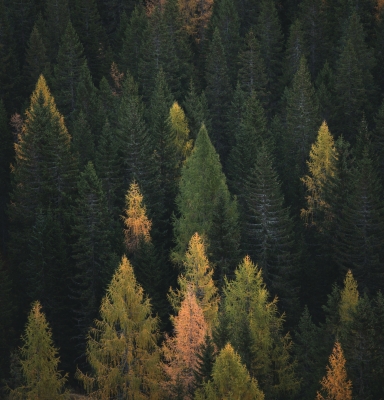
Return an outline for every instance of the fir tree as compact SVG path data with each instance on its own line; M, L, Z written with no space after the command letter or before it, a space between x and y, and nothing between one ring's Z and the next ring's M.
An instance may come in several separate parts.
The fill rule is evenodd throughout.
M258 152L254 168L249 172L244 195L246 203L245 222L245 238L244 250L256 261L263 272L263 276L273 295L278 295L283 309L293 318L297 304L296 294L295 269L296 260L294 246L293 224L287 208L283 208L283 198L280 191L280 186L268 152L264 146Z
M57 106L67 119L75 110L76 100L76 88L80 80L81 70L85 60L83 53L84 52L83 47L79 40L78 36L71 23L69 22L61 39L61 43L57 57L57 64L54 69L54 84L56 95Z
M58 369L59 360L58 351L54 346L52 338L52 334L45 316L41 310L41 306L39 302L34 302L29 314L24 336L22 337L23 345L20 350L21 368L24 380L24 385L11 391L11 399L26 398L30 399L37 398L43 400L68 399L68 393L63 390L66 380L66 376L62 376Z
M345 363L346 363L340 343L336 342L329 360L329 366L327 366L327 375L321 380L322 390L325 394L324 398L321 393L318 392L317 396L317 400L352 400L352 385L351 381L347 380L347 374L345 368Z
M212 41L210 47L206 65L205 77L207 82L206 93L210 115L212 122L210 135L213 143L223 162L228 150L228 114L230 105L231 93L231 86L229 80L227 63L221 38L220 31L216 28L214 32Z
M210 335L206 334L203 342L200 347L199 352L197 352L197 357L196 366L194 370L195 382L196 389L202 386L209 381L212 375L212 370L217 354L214 341Z
M258 384L255 378L251 378L246 368L242 363L239 355L234 350L230 344L227 344L218 355L213 367L212 376L212 381L207 382L202 389L197 392L196 400L216 400L226 398L236 398L250 400L264 400L264 393L259 389Z
M78 158L80 168L83 169L90 162L95 162L95 146L94 137L92 134L91 129L84 113L81 110L74 122L73 137L73 148Z
M159 399L159 383L161 379L159 365L159 351L157 347L157 319L151 316L151 305L149 299L144 297L143 290L135 278L132 267L126 257L124 256L109 285L100 307L100 320L95 320L95 327L91 329L87 345L87 359L92 369L91 375L77 371L77 378L82 380L85 388L90 395L97 398L116 397L127 397L149 399Z
M87 332L97 314L99 304L105 289L115 269L116 258L111 250L111 234L109 221L110 217L101 183L96 174L93 164L89 162L80 176L78 182L78 197L73 211L74 215L73 234L74 240L72 256L75 262L75 273L72 286L72 295L75 301L76 337L80 353L85 351L85 340Z
M260 44L256 38L252 28L245 37L243 46L239 53L239 67L238 80L243 91L248 94L255 92L263 106L266 107L268 104L269 93L267 93L267 89L268 83L264 60L261 55L261 49Z

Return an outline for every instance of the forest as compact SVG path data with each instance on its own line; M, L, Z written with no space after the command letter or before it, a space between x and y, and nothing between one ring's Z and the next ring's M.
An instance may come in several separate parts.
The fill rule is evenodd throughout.
M101 399L126 400L377 400L384 399L384 139L384 0L0 0L0 398L12 400Z

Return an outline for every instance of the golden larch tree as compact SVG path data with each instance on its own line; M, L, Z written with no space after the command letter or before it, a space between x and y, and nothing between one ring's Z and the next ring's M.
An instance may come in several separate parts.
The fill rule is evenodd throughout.
M325 377L320 382L322 387L321 392L325 393L325 398L319 391L317 394L316 400L352 400L352 382L347 379L347 374L345 366L346 363L340 343L336 340L332 353L329 358L329 364L327 367L327 372Z
M131 253L138 249L141 242L147 242L151 241L150 234L152 223L147 216L146 206L143 203L143 196L141 193L138 183L134 181L132 182L128 191L125 197L126 205L125 214L122 218L125 226L125 241L127 248Z
M163 346L163 351L165 362L162 366L167 378L165 389L170 396L177 390L183 390L183 399L191 399L195 381L195 373L198 363L198 354L201 347L204 342L208 327L204 317L203 311L197 302L196 297L191 287L188 287L184 300L182 301L178 315L173 319L174 327L174 337L167 336Z

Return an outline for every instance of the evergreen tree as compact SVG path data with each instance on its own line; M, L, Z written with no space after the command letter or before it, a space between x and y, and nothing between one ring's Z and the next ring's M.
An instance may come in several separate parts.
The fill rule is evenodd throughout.
M147 28L148 20L145 13L144 5L138 4L133 11L129 20L129 23L126 29L122 46L122 50L120 56L123 71L127 70L137 80L139 76L139 66L143 43L145 36L145 32Z
M39 31L36 23L31 33L27 46L25 58L24 71L23 71L26 88L28 90L28 94L32 92L37 81L40 75L42 74L49 80L51 77L51 67L49 63L45 46L43 40Z
M304 175L306 168L306 162L310 149L311 144L315 141L315 136L318 129L318 106L317 101L305 58L301 57L299 68L293 79L292 87L286 91L285 95L286 99L286 135L284 139L285 144L284 148L285 156L285 174L289 174L289 176L284 176L285 185L287 185L286 193L289 201L297 203L299 177Z
M226 200L227 204L231 204L231 199L221 167L218 155L209 139L205 126L203 125L200 130L192 153L183 166L181 173L181 179L179 185L179 193L176 199L176 203L180 217L174 220L174 230L176 246L171 256L175 262L181 262L184 258L185 252L190 239L195 232L198 232L200 236L206 236L209 247L212 239L209 235L212 225L214 211L217 205L218 200L222 195Z
M82 380L88 393L97 398L118 397L150 399L159 399L159 385L161 377L159 366L159 351L157 347L157 319L151 316L151 307L150 300L144 297L144 291L135 279L132 267L126 257L124 256L109 285L100 307L100 320L95 320L95 327L91 329L87 345L87 358L92 370L90 375L77 371L77 378Z
M70 197L74 190L74 175L76 170L70 150L70 137L64 124L64 119L57 109L53 98L46 84L44 77L40 76L31 98L30 106L26 113L26 119L16 147L16 157L13 170L12 202L9 209L11 224L10 230L11 234L10 250L14 269L16 286L24 293L20 293L19 299L23 299L29 288L25 286L24 275L20 272L25 268L29 254L23 250L28 247L28 243L36 218L37 212L40 208L44 214L50 212L64 235L68 226ZM58 257L60 252L59 241L53 244L52 250L57 249ZM59 293L61 288L57 288Z
M199 234L195 233L191 238L185 257L183 272L178 279L178 283L180 288L175 291L171 289L168 297L174 309L179 311L180 305L190 290L195 296L204 314L204 316L210 330L216 324L218 307L217 289L213 281L213 270L206 256L205 244Z
M197 357L199 349L203 343L208 330L207 324L204 318L203 310L200 306L192 289L188 288L182 302L177 316L173 319L174 329L174 337L166 336L162 349L164 355L165 361L163 365L163 369L167 378L166 385L166 391L169 397L167 398L177 398L181 395L180 390L180 386L182 386L183 398L190 399L195 385L195 376L194 371L197 366Z
M52 63L57 60L59 48L68 25L70 22L70 17L68 4L68 0L44 0L45 6L44 8L46 19L47 32L49 32L48 43L48 51L49 59Z
M277 300L269 301L269 295L262 278L262 271L256 268L248 256L246 257L235 272L236 276L235 280L227 283L224 292L224 299L223 310L227 324L226 329L231 344L241 357L242 362L250 369L251 375L257 379L261 387L267 396L282 398L296 392L299 383L294 372L295 364L291 362L289 353L291 345L289 335L283 336L282 331L283 318L277 312Z
M205 384L203 388L196 393L195 400L201 400L205 399L210 400L216 400L226 398L234 398L254 400L264 400L264 394L259 388L256 379L250 377L249 373L246 368L241 362L240 356L234 350L232 346L228 343L220 352L214 364L212 374L212 380Z
M345 368L345 363L346 363L340 343L336 342L329 360L329 366L327 366L327 375L321 380L322 390L326 395L325 399L319 391L317 395L317 400L352 400L352 385L351 381L347 380L347 374Z
M82 67L85 62L83 46L80 42L77 34L70 21L61 39L61 43L57 57L57 64L54 69L54 84L56 95L57 106L67 119L72 114L75 109L76 101L76 88L80 80Z
M267 107L270 94L267 91L268 83L264 60L261 55L261 49L260 44L256 38L252 28L245 37L243 46L239 53L239 67L238 80L243 91L248 94L255 92L263 106Z
M73 23L79 36L80 40L84 47L84 53L87 59L87 63L95 82L99 82L103 75L104 77L108 71L111 60L108 59L108 45L106 33L102 24L96 1L94 0L74 0Z
M74 240L73 249L73 257L75 261L75 273L72 286L73 297L75 301L76 339L80 354L85 351L85 340L88 329L97 315L98 307L105 289L115 269L116 259L111 250L111 234L109 221L110 217L101 183L96 174L93 164L89 162L80 176L78 182L78 197L73 212L74 216L73 233Z
M223 162L225 161L228 150L228 117L231 95L231 86L229 80L227 63L220 33L217 27L213 34L213 38L210 47L206 65L205 77L207 82L206 93L209 111L212 122L211 127L212 131L210 135L213 143Z
M202 386L209 381L212 375L212 370L216 357L216 350L214 341L210 335L206 334L203 342L200 347L199 351L197 354L196 366L194 370L195 382L196 389Z
M280 185L269 154L264 146L257 153L256 162L253 169L248 173L244 196L246 201L245 224L245 241L243 249L255 260L263 272L263 276L273 295L278 295L283 309L292 319L297 309L297 289L295 265L297 261L294 248L293 224L287 208L283 208L283 198L280 191Z
M333 125L333 109L335 100L334 85L334 73L329 64L327 60L323 67L318 74L315 83L317 91L317 96L319 103L320 114L323 121L327 121Z
M384 184L384 101L383 101L377 113L375 120L375 128L373 132L372 139L372 148L374 156L375 156L378 169L378 173L382 184Z
M359 284L363 290L368 290L374 294L377 290L382 287L383 281L382 265L383 261L383 256L381 251L384 235L382 220L381 188L371 160L366 151L357 165L351 182L352 188L347 202L344 207L337 238L336 255L336 259L340 267L344 269L351 269Z
M74 122L73 137L73 149L77 156L79 161L79 167L83 170L86 165L90 162L95 162L95 146L94 137L92 134L91 129L84 113L81 110Z
M260 11L257 18L256 30L255 33L260 45L261 56L264 61L267 78L267 93L270 93L268 104L268 115L270 116L272 111L276 109L276 104L279 99L281 94L280 81L282 54L282 35L280 23L278 16L275 2L272 0L263 0L260 5Z
M253 91L245 103L240 124L234 134L235 143L229 155L228 166L229 175L231 179L231 185L234 189L235 193L242 198L244 195L244 183L251 171L255 162L255 156L258 154L260 147L268 142L267 135L267 125L264 111L255 93Z
M214 10L211 21L213 29L218 29L221 39L228 68L228 75L232 84L235 82L237 71L236 59L239 51L240 41L240 33L239 35L240 23L238 13L233 0L220 0L214 8Z
M52 334L45 316L41 309L39 301L33 303L32 308L29 314L24 336L22 335L23 345L20 351L21 361L20 361L24 382L22 386L11 391L11 398L14 399L22 398L47 400L68 399L68 393L62 389L66 381L66 376L63 376L58 370L59 358L57 355L58 351L54 346L52 338Z

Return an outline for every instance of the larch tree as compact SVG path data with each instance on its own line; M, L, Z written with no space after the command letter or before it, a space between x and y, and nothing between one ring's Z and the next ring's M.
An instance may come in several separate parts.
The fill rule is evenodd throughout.
M159 350L157 346L157 318L152 317L150 300L144 296L143 290L136 280L132 266L124 255L122 260L114 275L101 304L100 311L101 320L95 320L95 325L90 332L87 345L87 359L91 368L90 374L84 374L78 370L77 375L92 399L104 399L112 397L121 398L150 399L160 399L159 386L161 375L159 364Z
M340 296L339 311L341 324L346 324L352 321L354 313L358 304L359 300L359 293L357 289L357 283L353 276L351 271L348 269L344 282L344 287L341 291Z
M255 266L247 255L235 272L235 280L227 282L224 292L224 299L222 311L226 326L223 327L231 344L240 355L242 361L256 379L267 396L282 396L296 393L299 384L295 372L295 363L291 361L290 353L292 344L289 335L283 335L283 318L277 311L277 298L269 302L269 295L262 278L262 271Z
M231 399L258 400L264 400L264 393L260 390L256 379L251 377L246 367L241 361L239 354L236 353L232 346L228 343L220 352L213 366L212 375L212 379L204 385L202 389L198 390L195 396L195 400L208 400Z
M338 157L333 138L325 121L324 121L319 129L316 141L312 146L307 163L309 174L301 179L305 186L307 191L306 202L307 200L307 208L301 210L301 215L307 224L312 225L317 225L320 231L323 229L323 225L328 221L333 218L331 207L326 198L326 190L329 186L331 181L335 176L337 172L337 161Z
M195 291L192 287L188 287L184 297L177 315L173 318L174 332L174 337L166 336L162 349L165 361L162 366L166 376L165 389L170 398L180 398L174 395L182 396L183 399L192 399L192 395L196 378L194 372L198 364L198 355L200 348L204 342L208 330L208 326L205 320L203 310L196 298ZM180 394L180 385L184 393Z
M345 367L346 362L340 343L337 341L334 346L332 353L329 359L329 364L327 367L327 375L321 380L322 392L324 393L325 397L319 392L317 394L316 400L352 400L352 382L347 379L347 373Z
M168 297L174 309L178 310L189 289L193 292L204 314L205 319L210 329L214 326L217 321L218 303L217 289L213 280L213 270L206 256L206 251L204 242L197 232L190 238L190 240L183 264L184 267L178 279L178 283L180 288L175 291L171 289Z
M28 317L25 333L22 337L23 345L20 350L20 361L24 384L10 391L10 399L28 399L55 400L68 399L68 394L64 387L67 377L62 375L58 370L58 365L60 360L58 356L58 350L54 347L51 330L44 314L41 310L41 304L37 300L33 305Z

